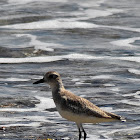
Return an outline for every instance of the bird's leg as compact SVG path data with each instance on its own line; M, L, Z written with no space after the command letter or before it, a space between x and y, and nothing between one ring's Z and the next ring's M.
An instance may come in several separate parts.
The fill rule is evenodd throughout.
M79 140L81 140L81 135L82 137L81 132L79 127L78 131L79 129Z
M80 126L81 128L84 133L84 140L86 140L86 137L87 135L81 123Z
M84 133L84 140L86 140L87 135L85 131L83 131Z
M80 128L81 125L77 123L76 122L79 132L79 140L81 140L81 135L82 137L81 132L81 128L80 130L81 126Z

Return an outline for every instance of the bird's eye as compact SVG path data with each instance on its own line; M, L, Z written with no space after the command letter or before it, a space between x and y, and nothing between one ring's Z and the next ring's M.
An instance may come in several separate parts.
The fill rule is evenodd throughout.
M50 77L48 78L53 78L53 74L52 74L48 76Z
M55 74L54 74L50 74L49 77L51 79L55 79L59 76Z

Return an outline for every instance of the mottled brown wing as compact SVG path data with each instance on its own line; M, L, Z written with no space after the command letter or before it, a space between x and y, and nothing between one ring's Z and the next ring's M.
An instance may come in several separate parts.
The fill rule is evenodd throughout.
M63 94L61 99L61 103L64 105L63 108L65 110L73 112L73 113L84 114L95 117L104 118L108 118L112 119L110 118L118 119L121 117L117 115L114 115L116 114L106 112L102 110L98 107L89 101L85 99L75 95L72 93L68 91L66 91L61 94Z

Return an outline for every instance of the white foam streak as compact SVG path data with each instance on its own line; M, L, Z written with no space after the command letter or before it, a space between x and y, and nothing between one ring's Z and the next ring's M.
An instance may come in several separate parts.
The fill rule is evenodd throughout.
M102 138L98 138L100 137L96 135L91 134L93 135L89 134L88 133L88 138L87 136L86 140L93 140L93 138L94 136L94 140L104 140ZM109 138L108 140L110 140Z
M35 97L40 100L40 104L36 104L36 107L34 108L0 108L0 111L11 112L26 112L39 111L43 111L48 108L55 108L55 105L53 99L43 97L37 96Z
M37 111L37 109L35 108L26 108L28 109L20 108L0 108L0 111L3 112L24 112Z
M137 93L131 93L125 94L122 96L127 97L132 96L138 99L140 99L140 91L135 92Z
M40 122L31 122L27 124L22 123L24 124L20 123L17 123L13 124L15 123L11 124L13 123L9 124L0 125L0 127L8 127L21 126L27 126L25 127L30 126L36 127L40 126Z
M106 56L100 57L94 56L83 54L74 53L74 54L63 55L57 56L46 56L34 57L18 58L0 58L0 63L6 64L19 63L41 63L52 62L62 60L68 59L69 60L79 60L83 61L82 60L86 61L93 60L103 60L107 59L106 60L110 59L115 60L119 60L132 61L140 63L140 57L138 56L134 56L118 57L112 57L108 56L104 57ZM110 77L106 77L106 76L104 77L100 76L102 77L97 76L99 77L91 77L94 78L98 79L105 78L112 78Z
M4 127L19 126L31 126L36 127L41 125L39 124L43 121L45 122L49 122L50 121L46 120L45 116L24 116L22 117L12 117L14 118L8 117L0 117L0 122L10 122L10 124L4 124L0 125L0 127ZM27 123L22 123L25 122Z
M4 124L0 125L0 127L4 127L17 126L31 126L36 127L40 126L42 122L50 122L47 118L46 116L40 116L36 115L38 116L28 116L12 117L14 118L8 117L0 117L0 122L11 122L7 124ZM40 103L35 105L37 106L34 108L0 108L0 112L36 112L34 111L39 112L44 112L44 111L48 113L48 117L50 115L52 115L52 113L50 112L45 111L45 109L51 108L55 108L55 105L53 99L37 96L36 97L39 101L40 99ZM56 117L58 117L58 113L53 112L53 115L54 117L54 113ZM51 123L53 122L52 120Z
M100 25L100 27L109 28L115 29L119 30L117 29L122 30L126 30L134 32L140 32L140 28L133 28L129 27L117 26L108 26Z
M123 10L119 9L107 9L103 11L102 10L88 9L84 11L86 17L84 18L86 19L100 17L104 17L112 15L118 13L123 12Z
M53 99L41 97L39 96L37 96L35 97L41 101L41 103L36 105L37 109L41 111L42 110L44 110L50 108L55 108L55 105Z
M140 82L140 79L134 78L127 78L129 81L134 82Z
M33 2L37 2L39 1L37 0L8 0L9 3L14 4L19 4L17 5L22 4L27 4ZM67 0L52 0L54 1L50 0L40 0L39 2L44 2L42 1L47 2L67 2Z
M51 62L61 60L67 59L72 60L90 60L97 59L101 59L104 57L96 57L84 54L75 54L77 53L73 54L58 56L50 56L34 57L18 58L0 58L0 63L10 63L8 64L13 63L36 63Z
M90 76L91 79L111 79L115 76L111 75L99 75L95 76Z
M0 28L4 28L17 29L29 30L30 28L30 30L43 29L53 30L54 29L68 29L81 28L85 29L92 28L110 28L115 29L126 30L136 32L140 32L140 28L123 27L119 26L113 26L97 25L92 23L80 21L75 21L79 18L74 18L68 19L63 18L55 20L40 21L28 23L17 24L11 25L0 26ZM111 14L111 11L110 13L108 12L105 16ZM85 20L85 17L87 18L86 16L81 18L78 19L82 19L84 18ZM93 11L87 16L90 16L90 14L94 11L90 10ZM103 16L102 14L101 16Z
M23 119L15 117L11 118L5 117L0 117L0 122L7 121L7 122L11 122L15 121L16 122L24 120Z
M140 75L140 70L135 69L131 68L127 70L130 71L128 72L138 75Z
M133 43L137 40L140 40L140 37L133 37L135 38L131 38L120 40L110 42L111 44L119 46L124 46L122 47L126 46L124 47L130 47L134 48L135 47L140 47L136 45L132 45L131 43Z
M140 98L140 93L138 92L134 93L133 93L122 95L125 97L133 96L137 98Z
M97 59L101 59L104 57L97 57L89 55L84 54L80 54L76 53L78 54L75 53L73 54L65 55L63 58L71 60L77 59L78 60L88 60Z
M79 11L73 12L72 11L71 16L76 16L76 18L72 18L70 19L74 21L81 20L89 20L91 18L104 17L118 13L123 12L123 10L119 9L113 9L99 10L91 8L89 8L86 10L84 9L83 11L83 9Z
M106 57L102 58L108 60L106 59L118 60L128 61L132 62L130 61L140 63L140 56L126 56L124 57Z
M125 100L121 100L121 103L123 103L136 106L140 106L140 102L136 101L138 102L136 102Z
M103 86L110 87L115 87L115 84L111 84L107 83L102 85L105 85Z
M136 32L140 32L140 28L133 28L117 26L110 26L98 25L91 23L79 21L74 21L74 19L62 19L58 20L52 20L42 21L27 23L22 24L18 24L10 25L0 26L0 28L4 28L17 29L21 29L26 30L31 29L29 30L44 29L52 30L55 29L68 29L81 28L85 29L92 28L110 28L115 29L126 30ZM115 42L116 41L112 42L112 43L119 46L123 44L124 42L125 46L128 44L129 44L128 46L130 47L135 46L128 43L132 42L128 40L124 40L123 43L119 41ZM85 17L84 18L85 20Z
M89 2L85 1L81 1L81 3L79 0L79 4L80 6L88 8L93 7L93 5L97 7L99 7L103 2L104 4L106 0L99 0L97 1L87 1Z
M134 131L135 130L139 130L140 128L140 126L135 126L137 127L132 127L122 128L121 130L121 128L109 131L108 132L106 131L104 135L108 136L109 135L113 135L113 134L121 132L121 133L125 132L123 133L128 132L129 133L133 130ZM135 138L135 140L136 140L136 139Z
M0 81L13 81L11 82L18 81L29 81L31 79L27 79L17 78L4 78L6 79L0 78Z
M30 38L31 41L30 42L28 45L30 46L28 47L34 46L35 50L35 52L34 53L39 50L50 51L51 52L55 50L52 48L48 48L52 46L55 47L53 46L58 46L59 48L60 45L52 43L48 43L42 42L38 40L37 41L37 37L33 35L29 34L16 34L16 37L25 37L23 36Z
M36 29L49 29L47 30L51 29L49 30L54 29L62 29L60 28L66 29L81 28L96 28L99 26L91 23L76 21L65 19L60 19L58 20L53 20L41 21L28 23L20 24L8 25L4 26L0 26L0 28L5 28L20 29L33 29L31 30Z
M131 57L127 56L125 57L119 57L115 59L117 59L129 61L136 62L140 63L140 57L138 56L129 56Z
M50 62L61 60L63 59L57 56L53 56L55 57L34 57L20 58L0 58L0 63L10 63L8 64L13 63L33 63L38 62L36 63Z
M3 20L8 20L13 19L22 18L34 16L37 16L34 14L35 15L31 14L28 13L28 15L24 14L16 15L9 15L1 16L0 19Z
M115 92L117 92L121 91L120 88L116 87L112 87L112 88L109 89L113 91Z

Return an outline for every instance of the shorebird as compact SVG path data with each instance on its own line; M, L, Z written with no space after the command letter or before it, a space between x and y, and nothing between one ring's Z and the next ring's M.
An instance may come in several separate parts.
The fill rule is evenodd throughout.
M52 92L53 99L55 103L56 107L56 108L61 116L66 119L70 121L75 122L78 128L79 132L79 140L80 140L82 136L82 131L84 134L84 140L86 139L87 135L82 125L82 123L95 123L93 124L104 122L121 121L125 121L125 119L120 116L113 113L110 113L103 110L98 107L86 99L78 96L69 91L64 88L60 75L60 74L54 71L49 71L51 72L47 72L44 76L43 79L40 79L32 84L47 83L50 85Z

